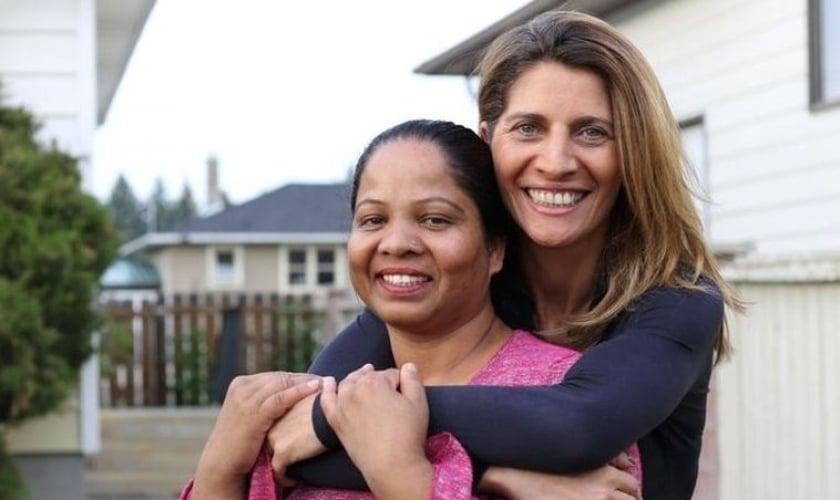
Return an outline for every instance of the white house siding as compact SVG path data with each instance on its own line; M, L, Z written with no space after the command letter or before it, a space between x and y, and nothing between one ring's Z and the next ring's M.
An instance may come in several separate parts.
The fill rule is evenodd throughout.
M710 235L715 244L752 243L760 254L774 254L803 250L840 250L840 148L836 147L840 131L840 108L811 111L809 107L807 0L676 0L641 2L612 21L640 46L660 76L678 120L703 117L708 140L709 190L712 198Z
M703 500L786 499L840 499L840 362L840 195L840 106L812 112L809 106L808 0L650 0L638 2L609 19L642 49L660 78L678 120L703 119L706 146L706 189L712 200L708 230L712 243L718 247L749 244L753 252L728 266L727 275L751 304L747 315L730 319L736 355L717 369L710 421L717 433L717 492L704 489Z
M36 1L0 0L0 78L4 102L16 105L23 105L34 112L42 125L38 138L46 144L52 143L78 157L84 181L88 185L90 181L90 160L96 123L95 0L40 0Z

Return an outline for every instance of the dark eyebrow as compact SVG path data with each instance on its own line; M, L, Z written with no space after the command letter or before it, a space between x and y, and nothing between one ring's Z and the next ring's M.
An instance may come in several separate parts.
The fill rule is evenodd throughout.
M435 196L426 198L417 201L417 204L442 203L450 206L462 214L466 214L466 211L461 206L442 196ZM367 198L360 200L356 203L355 210L358 210L361 206L369 204L379 206L385 205L385 202L381 200L373 198Z
M608 119L593 115L586 115L575 119L572 123L572 128L577 128L589 125L598 125L613 129L613 122ZM547 121L547 118L542 114L530 112L517 112L509 115L503 120L506 122L524 120L540 123Z
M517 112L509 115L503 119L504 122L520 120L524 119L530 121L542 122L546 120L545 116L541 114L537 113L529 112Z
M420 200L419 199L419 203L435 203L433 202L443 203L450 206L462 214L465 214L466 212L461 206L444 197L434 196L436 197L431 197Z
M379 205L384 205L384 202L380 200L371 198L367 198L359 200L358 200L354 208L354 211L359 209L362 205L368 204Z
M613 127L613 122L610 120L591 115L587 115L576 119L572 123L572 128L578 128L590 125L598 125L609 128L611 131Z

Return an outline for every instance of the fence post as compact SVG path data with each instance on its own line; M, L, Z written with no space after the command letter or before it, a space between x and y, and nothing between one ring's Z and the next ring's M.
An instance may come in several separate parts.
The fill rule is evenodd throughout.
M240 364L240 354L243 319L242 315L243 307L225 308L222 314L222 329L217 348L217 360L214 389L214 402L221 404L224 400L227 389L233 378L242 373L242 368Z

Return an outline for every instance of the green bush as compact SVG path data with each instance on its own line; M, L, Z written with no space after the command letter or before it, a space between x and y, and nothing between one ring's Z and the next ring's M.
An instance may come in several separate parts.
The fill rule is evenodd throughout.
M104 207L93 197L83 192L76 159L54 147L44 147L34 140L39 125L25 109L4 107L0 102L0 319L0 426L48 413L59 405L76 382L78 369L91 353L91 334L100 320L93 308L98 280L115 255L117 241L115 232ZM0 463L8 463L1 454L4 448L0 444Z

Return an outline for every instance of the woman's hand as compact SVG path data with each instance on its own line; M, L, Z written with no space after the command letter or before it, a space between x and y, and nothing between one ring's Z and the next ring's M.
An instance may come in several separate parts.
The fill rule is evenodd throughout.
M276 483L283 487L293 486L296 482L286 477L286 470L288 466L299 461L307 459L323 453L326 449L315 433L312 421L312 407L315 400L314 394L303 399L293 406L279 421L275 422L269 431L266 439L267 447L272 455L271 463Z
M484 475L479 485L479 491L499 494L511 500L527 499L532 500L548 499L577 500L641 500L641 492L639 484L633 476L612 465L606 465L598 469L575 475L557 475L524 470L490 467Z
M325 417L335 431L352 460L361 471L376 498L406 498L406 492L410 492L420 498L428 498L434 471L425 454L425 445L428 426L428 409L424 387L415 366L407 362L400 370L392 369L377 372L368 364L349 375L336 387L334 381L326 379L320 400Z
M321 384L321 378L313 375L278 372L268 372L237 377L231 382L213 428L200 457L190 498L202 499L219 498L244 498L245 478L252 468L262 448L267 432L276 419L280 418L298 401L317 392Z

